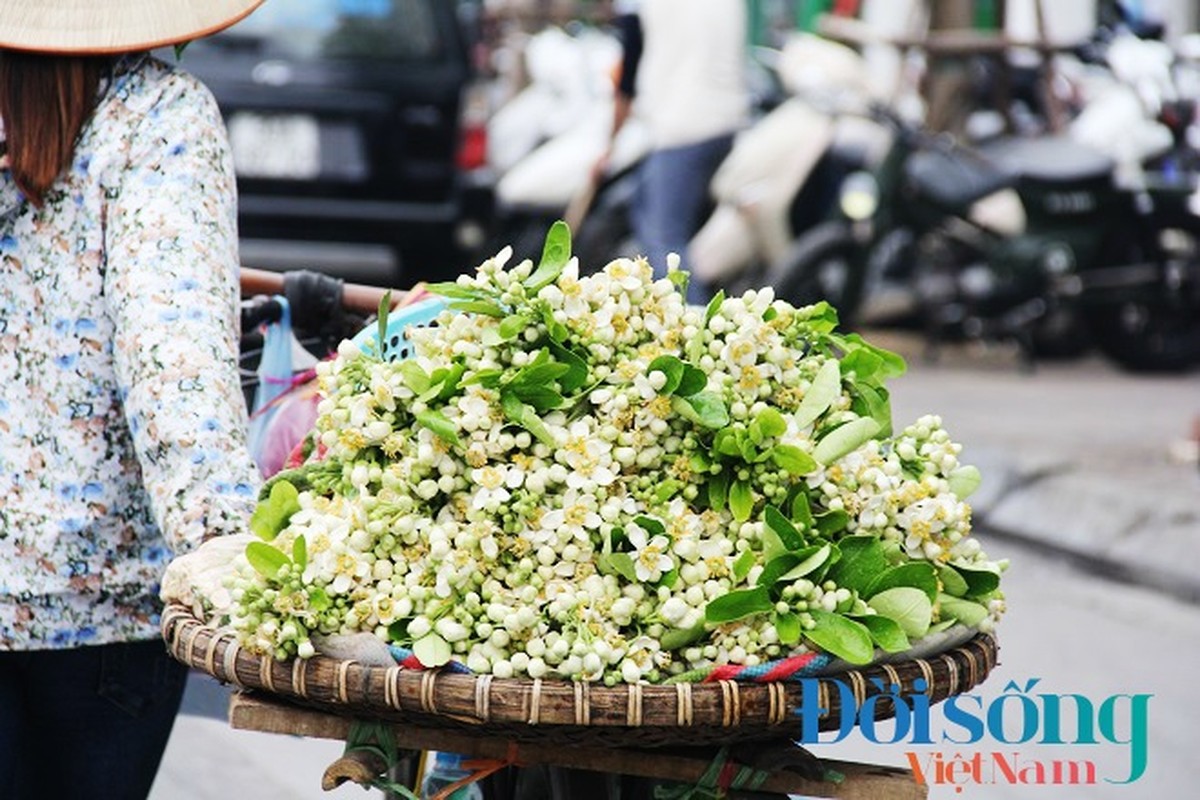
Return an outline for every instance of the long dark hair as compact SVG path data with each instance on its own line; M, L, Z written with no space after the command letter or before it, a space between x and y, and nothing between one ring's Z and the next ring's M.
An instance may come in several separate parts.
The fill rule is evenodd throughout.
M10 168L17 186L33 204L41 206L46 192L72 160L76 141L83 126L94 110L101 81L111 68L113 57L44 55L5 50L0 52L0 118L3 122Z

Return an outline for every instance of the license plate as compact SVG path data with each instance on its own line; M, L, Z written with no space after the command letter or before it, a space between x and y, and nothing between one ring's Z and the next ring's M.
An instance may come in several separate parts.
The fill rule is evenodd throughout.
M269 115L243 113L232 115L227 126L237 174L244 177L304 180L316 178L321 170L320 133L318 122L312 116L279 114Z

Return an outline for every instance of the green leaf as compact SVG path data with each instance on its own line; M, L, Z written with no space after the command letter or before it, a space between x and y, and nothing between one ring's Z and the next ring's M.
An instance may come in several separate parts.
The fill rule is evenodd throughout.
M828 544L809 546L797 553L799 560L795 567L782 576L782 580L793 581L810 574L824 565L832 553L832 547Z
M429 633L414 642L411 650L422 666L428 669L439 667L449 662L452 656L452 649L449 643L442 637L435 633Z
M741 522L748 520L752 513L754 502L753 493L749 481L735 480L730 488L729 497L730 509L736 521Z
M883 367L883 358L867 348L855 348L849 352L841 359L840 370L843 376L853 373L857 380L868 383L875 382L876 375Z
M965 500L978 488L982 481L982 477L977 467L966 465L953 470L947 477L950 490L959 500Z
M439 411L428 409L414 415L415 420L421 425L426 428L445 441L456 445L460 443L456 426Z
M809 611L816 624L814 628L804 631L804 637L820 648L852 664L862 665L870 662L874 654L874 649L868 629L862 624L837 614L817 609Z
M258 503L250 521L251 530L264 541L272 541L286 526L292 515L301 509L297 487L287 480L280 480L273 484L267 499Z
M1001 578L997 572L984 568L969 568L956 565L949 565L961 575L968 587L967 596L974 597L985 595L997 589Z
M498 318L502 318L508 315L497 303L489 301L454 301L448 304L449 308L460 311Z
M785 547L790 551L800 551L806 544L803 536L787 518L775 507L769 505L764 508L764 523L777 534Z
M820 464L829 465L853 451L877 435L880 429L879 422L870 418L860 417L837 427L821 439L814 449L813 456Z
M870 354L872 367L870 377L858 372L860 381L866 379L880 384L883 380L903 375L907 370L907 365L901 356L885 349L869 343L858 334L851 333L841 338L842 348L850 354L865 353Z
M669 478L660 483L654 490L654 498L657 504L664 504L681 491L686 486L683 482Z
M433 294L455 300L470 300L477 301L496 300L496 295L489 290L477 287L462 287L455 282L438 282L425 285L426 290Z
M844 510L833 510L821 514L814 518L814 526L818 533L825 537L832 538L845 531L849 521L849 516Z
M435 370L434 385L440 384L440 388L433 399L444 402L456 394L460 386L460 381L466 370L465 364L456 362L450 367L444 370L444 374L439 375L444 369Z
M719 512L724 510L728 498L729 488L729 477L728 473L724 471L710 477L707 483L707 494L709 506L714 510Z
M621 576L630 583L639 583L634 562L632 556L628 553L618 552L600 556L599 560L603 561L605 566L614 573Z
M800 641L802 633L802 624L798 615L791 612L777 614L774 620L775 627L780 643L786 646L792 645Z
M719 290L710 301L706 308L703 327L707 328L708 324L719 311L725 299L725 294L723 290Z
M573 351L553 341L550 345L550 349L556 359L569 367L558 379L559 385L564 393L571 393L582 387L587 382L589 371L587 361Z
M733 428L723 428L714 435L712 449L716 454L737 457L741 457L741 447L738 437L738 431Z
M912 647L910 641L899 624L890 618L879 615L854 615L850 618L865 626L872 639L880 648L890 653L897 653L907 651Z
M307 544L304 535L297 535L293 542L293 551L292 560L298 569L302 571L307 567Z
M671 651L683 648L702 638L706 632L705 624L701 624L689 629L673 628L665 632L660 639L660 645L663 650Z
M887 390L881 387L877 388L868 384L861 383L854 385L853 390L855 399L850 408L861 416L870 417L879 423L880 429L879 436L884 437L890 436L892 431L891 407Z
M799 555L794 553L784 553L768 561L755 583L759 586L773 587L777 581L786 576L801 560Z
M527 403L540 413L544 413L561 407L565 401L562 395L554 389L545 386L529 385L513 386L511 392L522 401Z
M981 604L944 594L940 594L938 598L941 619L952 618L969 627L976 627L990 615L987 608Z
M761 550L763 562L767 562L781 555L788 553L789 551L777 534L769 526L764 526L761 534L762 548Z
M567 327L555 319L552 311L547 305L543 312L543 323L546 325L548 334L553 342L561 344L565 342L569 336L569 331Z
M507 342L520 336L529 326L529 320L526 316L519 314L515 314L509 316L502 320L498 327L499 333L503 341Z
M669 395L675 393L682 380L684 369L684 364L679 358L669 355L656 357L649 365L648 372L662 372L666 379L666 383L657 391L661 395Z
M305 590L308 598L308 606L311 610L319 613L327 610L332 607L333 603L326 592L322 588L315 586L310 586Z
M766 587L760 586L752 589L733 591L715 598L708 603L705 610L706 620L712 624L721 624L741 619L752 615L771 611L774 607Z
M786 432L787 428L787 424L783 416L780 412L773 408L768 407L762 411L756 416L754 421L759 427L763 436L768 438L777 437Z
M659 520L655 518L643 515L638 515L634 520L635 523L646 531L651 537L659 535L663 535L667 532L664 524Z
M838 563L829 571L828 578L842 587L863 593L869 584L887 570L889 566L883 546L876 537L868 535L854 535L839 539L838 543L842 556Z
M388 319L391 306L390 290L380 298L377 310L377 341L380 357L384 359L387 346Z
M499 386L501 381L505 374L503 369L496 368L476 370L461 383L464 385L478 384L487 388L495 388Z
M710 429L719 429L725 427L729 422L728 410L720 396L712 392L702 391L687 397L673 396L672 401L672 408L677 414L694 423Z
M529 387L547 387L571 370L567 364L545 361L539 363L522 368L511 380L510 384L515 390ZM547 353L544 349L541 353Z
M749 550L744 550L735 561L733 565L733 572L735 583L740 583L747 575L755 563L756 559L753 551Z
M925 635L931 623L932 617L932 604L924 592L919 589L911 587L896 587L882 592L867 600L868 605L878 613L897 622L910 638L919 638Z
M825 362L819 370L793 416L797 425L802 429L810 425L825 412L838 397L841 391L841 374L838 362L832 359Z
M813 528L815 523L814 518L811 512L809 501L803 486L799 486L792 500L791 509L791 519L805 528L809 529Z
M918 562L914 561L889 568L873 580L861 593L863 597L869 598L883 591L898 587L910 587L923 591L932 603L936 598L938 593L938 583L934 566L927 562Z
M542 443L552 448L557 447L557 443L542 419L538 415L535 409L531 406L522 402L516 394L505 390L501 395L501 406L507 418L524 428Z
M958 623L957 619L949 618L940 621L931 625L926 635L929 636L944 631Z
M281 568L291 563L286 554L267 542L257 540L248 542L245 552L247 560L254 569L266 579L273 580L277 577Z
M522 282L530 292L534 293L557 279L570 260L571 254L571 232L565 221L559 220L552 225L547 235L538 269Z
M685 362L684 361L682 375L679 384L675 390L676 394L681 396L688 397L696 394L704 390L707 385L707 376L704 371Z
M668 272L667 277L680 293L686 298L688 285L690 281L690 273L685 270L675 270Z
M816 460L810 455L794 445L778 444L770 449L770 456L777 466L787 471L790 475L798 477L803 476L815 471L818 467Z
M398 364L397 368L405 385L416 395L422 395L432 387L431 377L412 359L405 359Z
M956 597L965 597L969 591L969 587L965 579L952 567L945 565L938 569L938 577L945 592Z

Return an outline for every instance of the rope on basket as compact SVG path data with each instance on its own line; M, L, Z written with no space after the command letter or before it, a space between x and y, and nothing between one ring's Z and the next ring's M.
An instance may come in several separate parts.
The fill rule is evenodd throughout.
M389 645L389 649L397 664L405 669L422 670L426 669L420 662L411 650L397 645ZM457 674L474 674L469 668L457 661L452 660L437 669Z
M666 680L667 684L730 681L769 683L798 679L811 676L823 670L830 662L831 658L828 654L811 652L751 666L721 665L683 673Z

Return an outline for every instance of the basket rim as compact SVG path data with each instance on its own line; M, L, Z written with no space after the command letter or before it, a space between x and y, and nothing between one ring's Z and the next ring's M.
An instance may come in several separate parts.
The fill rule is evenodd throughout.
M172 603L162 612L162 634L171 655L185 664L241 688L261 690L335 713L417 721L430 726L467 726L482 733L501 730L547 737L562 729L653 732L671 739L692 742L703 729L721 729L716 735L738 738L740 731L772 731L781 738L800 728L797 716L803 697L802 682L745 683L723 680L702 683L603 685L557 679L502 678L391 666L374 666L322 656L284 661L252 653L237 643L234 632L204 624L186 607ZM869 696L883 694L894 684L902 693L923 692L932 704L981 684L997 663L998 643L993 635L979 632L970 641L928 657L880 664L804 680L817 681L821 729L838 728L845 686L849 688L857 710ZM895 715L891 699L874 702L876 720ZM924 680L924 692L914 688L917 680Z

